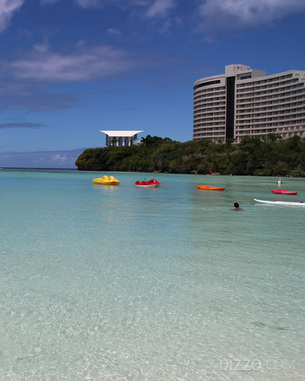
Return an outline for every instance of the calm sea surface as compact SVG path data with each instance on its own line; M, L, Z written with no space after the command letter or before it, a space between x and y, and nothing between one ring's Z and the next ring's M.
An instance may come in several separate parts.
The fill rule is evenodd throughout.
M299 192L297 196L283 196L271 194L278 178L260 177L215 176L59 171L34 171L0 170L0 380L59 380L143 380L152 381L247 380L282 381L305 380L305 263L304 232L305 208L256 204L253 199L305 201L305 179L284 178L282 188ZM134 186L135 181L154 178L165 184L161 189L139 189ZM92 178L113 175L122 182L119 186L92 185ZM199 191L195 185L225 186L225 192ZM239 202L243 211L233 211L233 202Z

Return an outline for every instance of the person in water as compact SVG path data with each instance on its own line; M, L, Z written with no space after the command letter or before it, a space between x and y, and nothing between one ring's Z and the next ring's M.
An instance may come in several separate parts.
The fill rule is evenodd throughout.
M234 210L242 210L242 208L240 208L239 203L235 202L234 205Z
M277 185L280 186L282 183L282 179L281 178L277 181Z

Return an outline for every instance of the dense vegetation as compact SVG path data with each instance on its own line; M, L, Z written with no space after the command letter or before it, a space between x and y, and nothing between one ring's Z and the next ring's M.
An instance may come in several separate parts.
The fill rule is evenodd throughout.
M79 170L110 171L158 172L179 173L195 173L206 174L217 172L222 174L276 176L288 176L301 177L305 176L305 140L297 136L284 140L275 135L270 134L264 141L246 136L238 145L230 141L223 144L219 144L206 140L187 141L182 143L166 138L148 136L142 139L141 144L128 147L110 147L90 149L85 150L78 158L75 163Z

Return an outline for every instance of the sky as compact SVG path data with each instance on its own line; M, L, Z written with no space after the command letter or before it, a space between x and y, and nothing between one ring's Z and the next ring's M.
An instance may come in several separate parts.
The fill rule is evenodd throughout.
M105 146L105 135L99 130L143 130L139 138L149 135L185 142L192 139L193 107L193 83L200 78L224 73L226 64L244 64L254 69L266 71L266 75L291 70L305 70L305 0L0 0L0 167L63 168L75 168L75 160L85 149Z

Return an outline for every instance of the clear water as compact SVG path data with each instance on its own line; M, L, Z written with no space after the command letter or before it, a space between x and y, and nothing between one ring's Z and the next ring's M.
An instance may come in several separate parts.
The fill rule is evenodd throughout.
M275 187L277 178L120 173L110 173L122 182L119 186L92 185L92 179L109 173L66 171L31 171L1 170L0 175L0 312L0 380L153 380L218 380L305 380L305 271L304 228L305 208L256 204L254 198L297 201L305 198L305 179L284 179L282 188L300 192L297 196L272 195L270 189ZM155 178L165 184L161 189L141 189L134 186L135 180ZM226 186L225 192L200 191L195 187L199 185ZM232 210L236 200L243 208L242 212Z

